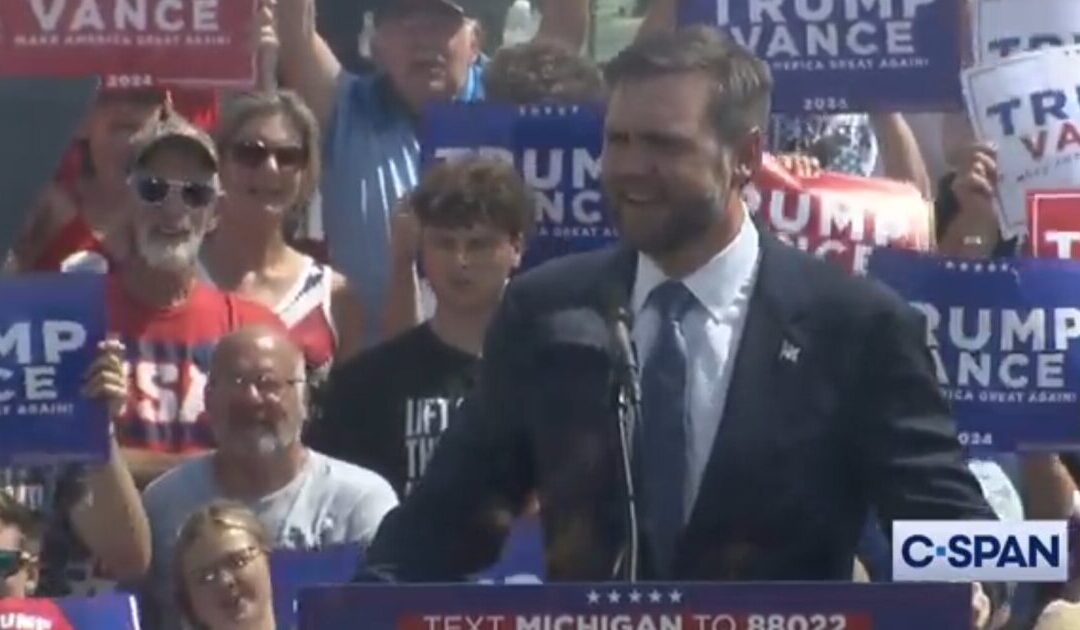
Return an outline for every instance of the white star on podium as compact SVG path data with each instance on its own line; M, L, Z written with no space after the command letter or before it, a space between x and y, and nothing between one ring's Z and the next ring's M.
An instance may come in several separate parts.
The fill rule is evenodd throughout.
M600 595L594 590L592 590L587 593L588 604L593 605L599 603Z
M609 603L616 604L614 603L619 603L620 599L620 595L617 591L613 590L608 593L608 599Z
M649 593L649 601L654 604L662 602L662 596L660 592L654 589L653 591Z
M681 603L682 599L682 593L677 590L672 590L669 595L670 601L675 604Z
M636 604L641 602L642 595L639 591L635 590L629 593L629 598L630 602Z

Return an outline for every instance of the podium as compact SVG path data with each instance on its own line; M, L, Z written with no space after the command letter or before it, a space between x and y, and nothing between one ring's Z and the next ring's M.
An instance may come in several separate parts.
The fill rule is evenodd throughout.
M601 583L493 586L485 585L397 585L383 584L309 588L301 592L299 600L299 629L347 628L361 630L863 630L960 629L970 627L971 587L967 584L896 583L892 584L822 583L646 583L636 584Z

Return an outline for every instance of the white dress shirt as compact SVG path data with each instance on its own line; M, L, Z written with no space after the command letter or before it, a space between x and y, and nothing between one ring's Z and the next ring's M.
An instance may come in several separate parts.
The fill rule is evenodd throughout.
M688 356L686 393L689 425L686 429L686 486L683 490L685 514L689 517L698 493L721 420L734 366L734 361L746 319L750 299L757 275L760 245L758 231L748 214L734 240L703 266L681 280L696 298L696 302L681 322ZM631 302L634 315L633 340L638 351L640 365L645 366L659 329L659 312L646 301L654 288L669 279L653 260L642 254L638 261Z

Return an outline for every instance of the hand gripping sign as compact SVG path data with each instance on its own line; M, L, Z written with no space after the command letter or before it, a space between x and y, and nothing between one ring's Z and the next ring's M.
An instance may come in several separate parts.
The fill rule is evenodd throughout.
M0 5L0 75L103 76L105 88L130 88L147 87L157 83L242 87L253 85L255 74L254 20L257 0L4 0Z
M21 465L66 462L102 462L108 458L108 418L104 403L86 399L81 392L88 369L97 355L97 344L105 334L104 279L96 275L41 274L0 279L0 436L0 465L17 464Z
M965 71L963 80L968 112L978 138L997 145L998 184L996 205L1003 236L1010 238L1027 233L1026 190L1069 186L1080 180L1080 113L1080 45L1019 54Z
M764 164L743 196L750 210L760 215L766 226L783 240L816 256L836 262L851 272L864 273L871 253L877 248L887 247L925 251L932 246L932 218L930 205L913 186L885 179L860 177L828 172L815 177L799 177L784 170L774 158L765 155Z

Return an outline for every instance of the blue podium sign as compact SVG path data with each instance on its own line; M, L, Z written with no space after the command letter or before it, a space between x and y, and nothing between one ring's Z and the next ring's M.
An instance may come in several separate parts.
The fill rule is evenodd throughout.
M300 629L349 628L368 630L575 630L589 628L596 630L909 630L916 624L923 628L967 628L970 622L970 585L961 584L758 583L754 584L608 584L595 584L527 586L435 585L361 585L303 590L299 604Z

